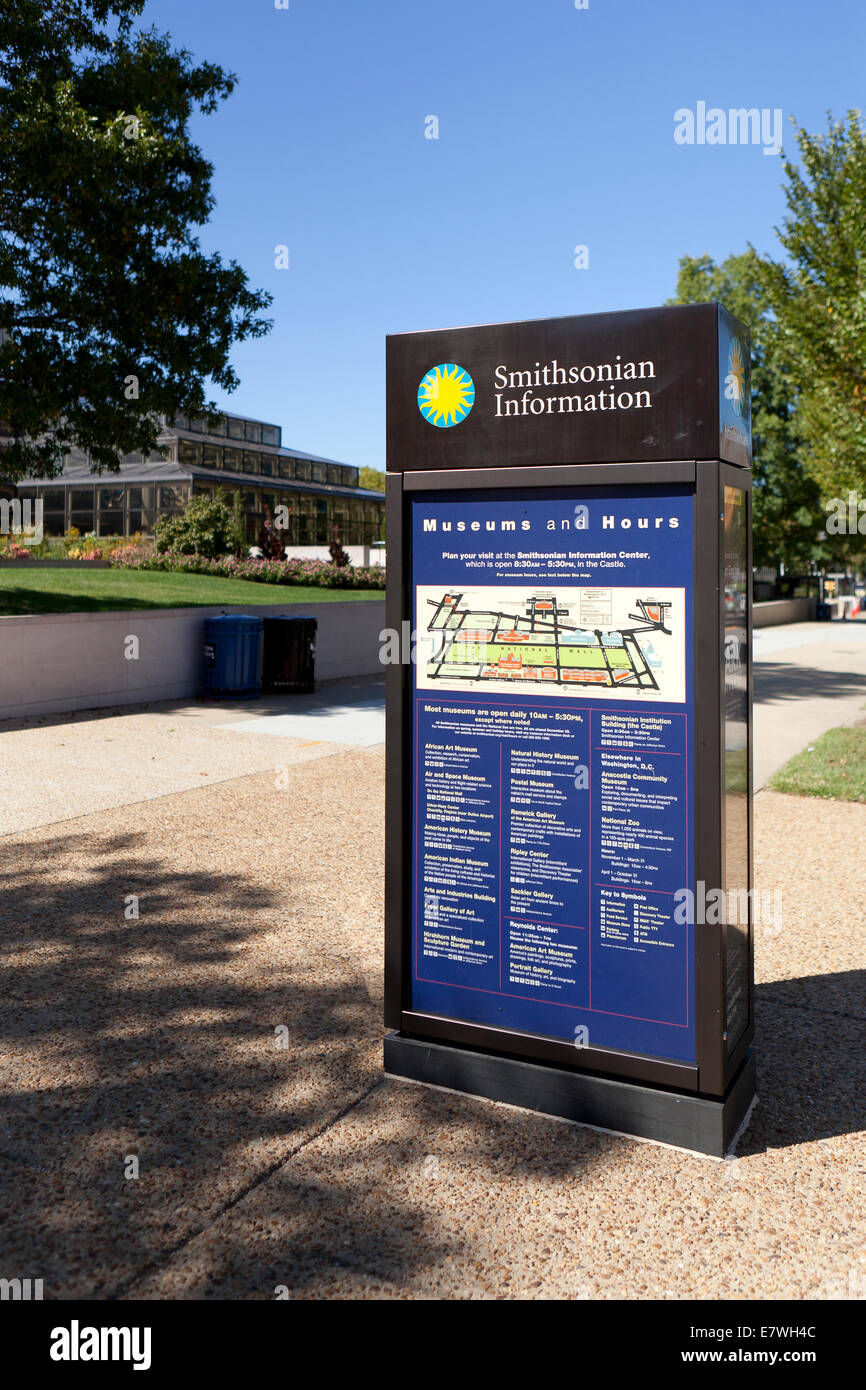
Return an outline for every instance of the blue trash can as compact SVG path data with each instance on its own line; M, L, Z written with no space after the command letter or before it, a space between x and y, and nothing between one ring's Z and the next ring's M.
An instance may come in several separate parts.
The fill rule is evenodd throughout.
M204 620L204 632L202 689L205 696L218 697L253 697L259 694L261 682L260 675L263 622L261 618L248 615L225 615Z

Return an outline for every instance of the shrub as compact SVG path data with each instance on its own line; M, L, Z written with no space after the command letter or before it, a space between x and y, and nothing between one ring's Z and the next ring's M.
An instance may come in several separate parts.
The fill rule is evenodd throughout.
M270 515L270 509L266 506L263 524L259 533L259 545L264 559L283 560L283 543L279 529L274 524Z
M280 561L261 558L240 558L230 555L212 557L169 550L147 553L140 547L127 547L116 551L109 557L113 566L132 569L195 573L273 584L356 589L385 589L385 571L380 567L339 567L325 561L293 559Z
M333 538L329 548L331 559L333 565L341 568L349 566L351 562L348 554L342 546L335 526L333 534Z
M179 515L159 518L154 530L156 550L161 553L173 552L183 555L195 555L208 558L213 558L233 549L235 545L236 517L221 492L214 495L193 496Z

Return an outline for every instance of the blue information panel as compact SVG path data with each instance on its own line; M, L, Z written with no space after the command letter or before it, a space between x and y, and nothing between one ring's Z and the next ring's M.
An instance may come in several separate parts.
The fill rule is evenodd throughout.
M661 1058L695 1062L694 945L685 891L693 887L692 706L693 495L687 488L601 490L419 494L412 501L413 684L412 1008L417 1011Z

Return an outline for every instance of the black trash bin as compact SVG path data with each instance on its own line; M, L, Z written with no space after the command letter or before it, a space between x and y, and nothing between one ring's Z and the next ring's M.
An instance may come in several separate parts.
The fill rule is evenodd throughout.
M829 604L825 602L816 604L816 621L831 621L831 609Z
M264 619L263 671L262 676L263 690L273 692L310 691L314 690L315 670L315 647L317 619L308 615L278 615Z

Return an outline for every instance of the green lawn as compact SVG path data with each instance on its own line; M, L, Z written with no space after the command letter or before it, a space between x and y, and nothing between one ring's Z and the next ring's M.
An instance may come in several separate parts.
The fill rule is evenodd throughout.
M800 796L813 796L831 799L866 802L866 724L830 730L815 740L810 750L806 750L792 758L771 780L769 784L773 790Z
M35 569L29 573L16 569L0 569L0 616L189 606L306 604L352 600L383 599L382 590L345 590L260 583L200 575L114 569L88 571L69 569Z

